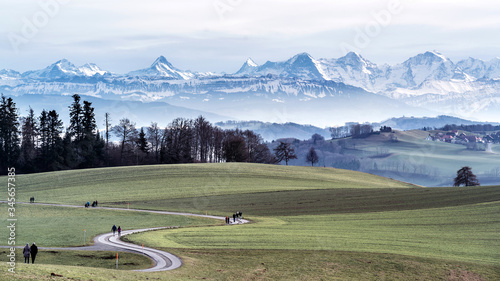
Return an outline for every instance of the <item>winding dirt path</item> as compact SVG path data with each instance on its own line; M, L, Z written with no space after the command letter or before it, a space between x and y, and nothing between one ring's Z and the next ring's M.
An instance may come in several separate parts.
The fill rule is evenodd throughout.
M139 246L134 244L121 241L119 236L110 232L99 235L94 238L94 245L81 247L39 247L39 249L48 250L77 250L100 251L123 251L136 253L144 255L148 257L154 261L155 265L149 269L135 270L136 271L149 272L173 270L182 266L182 261L179 257L167 252L151 248ZM224 217L189 213L132 209L108 207L95 207L92 209L116 210L120 211L143 212L170 215L176 215L208 218L222 220L226 219ZM156 230L174 228L170 226L163 226L161 227L154 227L141 229L121 231L121 236L142 232ZM30 204L48 206L76 208L84 208L84 206L45 203L36 203L16 202L16 204ZM240 224L247 223L250 221L243 219L231 224ZM0 204L7 203L7 201L0 201ZM0 246L0 248L6 248L9 246ZM24 246L18 246L21 248Z

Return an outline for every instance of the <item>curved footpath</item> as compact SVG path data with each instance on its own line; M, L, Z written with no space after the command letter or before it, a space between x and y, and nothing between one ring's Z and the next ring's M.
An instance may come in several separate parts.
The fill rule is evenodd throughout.
M136 253L144 255L150 258L154 261L155 265L149 269L136 270L134 271L151 272L172 270L178 268L182 265L182 260L178 257L170 253L152 248L144 247L121 241L119 236L111 232L96 236L94 239L94 245L82 247L66 247L62 248L50 247L39 247L39 249L50 250L78 250L101 251L123 251ZM201 217L214 219L225 220L225 217L187 213L160 211L147 210L104 207L89 207L95 209L115 210L124 211L147 212L161 214ZM170 226L166 226L162 227L156 227L141 229L121 231L121 236L127 235L140 232L164 229L175 228ZM78 208L84 208L84 206L44 203L34 203L16 202L16 204L32 204L49 206ZM243 219L231 224L240 224L247 223L250 221ZM0 246L0 248L8 248L8 246ZM0 203L7 203L7 201L0 201ZM21 249L23 246L19 246Z

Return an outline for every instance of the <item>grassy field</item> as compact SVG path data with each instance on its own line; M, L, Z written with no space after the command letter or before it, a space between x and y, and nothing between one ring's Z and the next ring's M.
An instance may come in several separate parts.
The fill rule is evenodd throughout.
M48 250L39 250L39 253L36 258L35 265L48 265L52 264L74 266L79 266L109 269L116 269L116 252L94 251L70 251ZM153 266L152 262L148 257L138 254L126 252L118 252L118 270L134 270L147 268ZM0 255L5 256L11 253L6 249L0 249ZM22 249L18 249L15 254L19 257L22 257ZM17 260L21 263L24 262L24 257ZM33 264L28 265L33 267Z
M188 228L158 231L131 235L125 238L153 247L180 248L230 249L315 250L331 250L388 253L490 264L500 264L500 240L498 236L500 225L498 218L500 202L455 207L417 210L346 214L286 216L282 217L263 217L255 218L255 223L241 226Z
M20 201L34 195L37 201L71 203L99 200L101 204L124 206L124 202L130 202L132 207L165 210L203 212L225 215L240 211L253 223L236 226L203 226L214 222L200 220L182 221L178 225L197 226L132 235L127 238L137 243L165 249L183 258L184 266L177 270L159 273L141 273L59 265L49 265L19 266L17 275L9 275L4 264L0 276L0 280L52 280L49 276L51 272L63 275L62 280L143 280L147 278L161 280L367 280L500 280L500 219L500 187L448 188L424 188L366 174L326 168L290 167L247 164L197 164L101 169L50 173L17 177ZM19 216L25 216L27 224L33 225L32 232L46 224L56 228L69 223L76 234L83 227L78 223L98 221L103 233L109 231L109 221L117 221L128 228L176 224L172 216L140 215L124 212L94 213L95 209L62 209L54 207L19 206ZM52 230L47 228L42 231L48 244L63 238L50 238ZM30 212L21 208L35 208ZM32 237L23 237L31 242Z
M118 211L104 210L88 208L71 208L47 206L28 205L18 204L16 207L16 240L19 246L34 242L38 245L44 247L79 246L83 246L83 230L85 229L86 241L87 245L92 243L92 238L97 235L103 233L110 232L112 225L121 226L123 230L144 228L154 226L178 226L180 227L202 225L217 224L221 222L215 220L202 218L179 216L167 216L158 214L139 212ZM0 230L0 237L9 237L9 229L3 226ZM0 245L7 245L8 239L0 240ZM2 218L3 225L9 224Z
M179 198L234 194L292 190L305 190L343 188L400 188L415 187L412 185L358 172L328 168L290 167L270 165L227 163L229 164L210 164L164 165L109 168L67 171L25 175L17 175L16 182L18 186L17 200L27 202L31 196L35 196L36 202L44 202L72 204L83 204L88 201L98 200L101 206L108 203L119 204L125 207L128 202L137 201L161 200ZM196 205L204 202L195 202Z
M6 263L0 263L0 276L1 280L17 281L34 280L38 281L67 280L103 281L116 280L128 281L147 280L234 280L248 281L253 280L419 280L425 281L432 280L498 280L498 267L453 261L388 254L348 252L331 251L281 250L230 250L166 249L179 256L183 257L184 266L174 271L155 273L128 272L121 270L112 270L100 268L54 265L28 265L21 264L17 267L16 274L7 273ZM62 275L64 277L51 277L51 273Z
M235 194L227 195L192 197L169 199L155 199L131 202L132 206L136 206L147 209L184 211L197 213L201 213L208 209L211 214L218 214L223 216L230 215L236 211L245 211L244 215L253 216L286 216L349 213L358 213L392 211L437 208L451 206L457 206L478 203L500 201L500 188L493 186L476 188L458 187L428 188L358 188L354 189L346 188L338 188L322 190L301 190Z

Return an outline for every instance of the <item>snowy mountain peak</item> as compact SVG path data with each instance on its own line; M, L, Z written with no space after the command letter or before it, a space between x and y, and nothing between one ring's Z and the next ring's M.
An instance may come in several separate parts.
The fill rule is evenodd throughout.
M312 57L312 56L305 52L298 54L294 56L286 62L289 64L293 64L297 62L302 63L313 62L314 60Z
M242 66L235 74L236 75L249 75L255 73L258 67L258 64L254 62L251 58L248 58Z
M22 74L23 78L24 77L35 79L37 78L48 79L55 79L65 77L82 75L78 68L73 64L66 59L62 59L43 69L39 70L32 71L28 71Z
M78 72L78 68L76 66L66 59L63 59L58 61L49 67L52 68L56 67L59 68L61 71L66 72L72 72L76 73Z
M341 59L357 61L364 61L364 59L360 54L350 51L352 52L348 52L344 57L338 58Z
M410 65L430 65L436 63L451 62L450 60L443 55L435 51L427 51L427 52L419 54L415 56L410 58L406 61L405 60L405 64Z
M320 79L326 79L322 71L320 63L307 53L300 53L285 61L279 62L274 62L268 61L264 64L260 66L251 60L247 60L236 74L237 75L250 75L254 76L273 75L290 78L313 79L313 80Z
M163 56L158 57L156 60L155 60L151 66L161 65L162 64L166 65L170 68L174 68L172 64Z
M141 77L141 76L150 77L161 77L171 79L177 79L186 80L194 77L195 75L188 71L183 71L176 68L163 56L159 56L153 63L149 68L147 68L130 72L126 75L132 76L136 76Z
M84 65L80 67L79 66L79 70L83 75L88 76L93 76L97 74L102 75L104 75L109 72L106 71L101 69L100 67L93 63L88 63Z
M14 70L10 69L3 69L1 70L0 71L0 76L11 77L19 77L20 75L20 73Z
M450 60L443 55L437 51L433 50L435 51L427 51L424 55L437 57L444 61Z
M348 65L352 67L361 71L365 71L367 70L363 68L376 68L377 66L373 63L363 58L360 54L353 52L349 52L344 56L336 60L336 63L340 65Z
M253 61L251 58L250 58L249 57L245 63L249 66L253 67L257 67L259 65Z

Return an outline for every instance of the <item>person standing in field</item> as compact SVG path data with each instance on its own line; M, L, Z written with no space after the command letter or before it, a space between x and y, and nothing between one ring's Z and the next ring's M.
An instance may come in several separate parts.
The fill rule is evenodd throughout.
M29 243L27 243L23 250L23 255L25 258L25 263L28 263L29 265L30 252L30 248Z
M34 264L36 256L38 252L38 248L35 243L34 241L30 249L31 253L32 260L32 264Z
M114 224L112 228L113 229L111 229L113 233L113 237L114 236L117 229L117 228Z
M119 226L117 230L118 232L118 236L121 236L121 230L122 230L120 226Z

